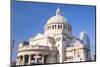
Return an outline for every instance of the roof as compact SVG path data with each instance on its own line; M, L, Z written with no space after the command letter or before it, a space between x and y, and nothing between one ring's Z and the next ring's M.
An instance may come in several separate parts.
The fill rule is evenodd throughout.
M39 33L31 39L35 40L38 39L45 37L44 36L44 35L40 33Z
M67 19L63 16L62 17L61 12L59 8L56 10L56 15L50 18L47 22L47 24L51 24L58 23L65 23L63 24L67 23Z

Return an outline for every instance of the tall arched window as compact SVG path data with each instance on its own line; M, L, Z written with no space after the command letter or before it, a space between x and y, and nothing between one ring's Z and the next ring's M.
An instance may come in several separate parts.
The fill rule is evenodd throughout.
M27 64L28 63L29 55L25 55L25 57L24 55L25 59L24 63Z
M70 31L70 28L68 26L68 31Z
M66 25L66 28L68 31L67 27Z
M48 31L50 28L50 26L48 26Z
M65 29L65 26L63 26L63 29Z
M52 25L52 29L54 29L54 25Z
M47 28L48 31L49 27L49 25Z
M60 25L58 25L58 29L60 29Z
M55 28L56 30L56 26L55 24Z
M20 56L20 60L23 60L23 56Z

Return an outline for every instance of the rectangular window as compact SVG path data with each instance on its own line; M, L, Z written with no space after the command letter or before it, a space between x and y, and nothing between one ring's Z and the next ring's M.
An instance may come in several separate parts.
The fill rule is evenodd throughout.
M73 56L68 56L70 57L65 57L66 60L73 60Z
M57 40L55 41L60 41L61 39L61 37L59 37L55 39Z

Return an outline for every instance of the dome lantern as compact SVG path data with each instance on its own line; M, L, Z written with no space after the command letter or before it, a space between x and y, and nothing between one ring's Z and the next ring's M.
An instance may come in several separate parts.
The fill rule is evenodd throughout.
M59 8L56 10L56 15L61 15L61 12Z

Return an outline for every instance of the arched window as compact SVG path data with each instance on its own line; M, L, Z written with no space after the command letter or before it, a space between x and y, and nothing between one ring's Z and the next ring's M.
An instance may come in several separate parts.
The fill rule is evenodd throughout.
M55 28L56 30L56 26L55 24Z
M54 29L54 25L52 25L52 29Z
M29 55L25 55L25 57L24 55L25 59L24 63L27 64L28 63Z
M48 26L48 30L51 29L51 26Z
M80 57L79 53L77 56L78 57Z
M49 26L47 28L49 31Z
M67 27L66 25L66 28L68 31Z
M20 56L20 60L23 60L23 56Z
M70 31L70 28L68 26L68 31Z
M61 37L57 37L56 40L56 41L60 41L61 39Z
M65 29L65 26L63 26L63 29Z
M60 29L60 25L58 25L58 29Z

